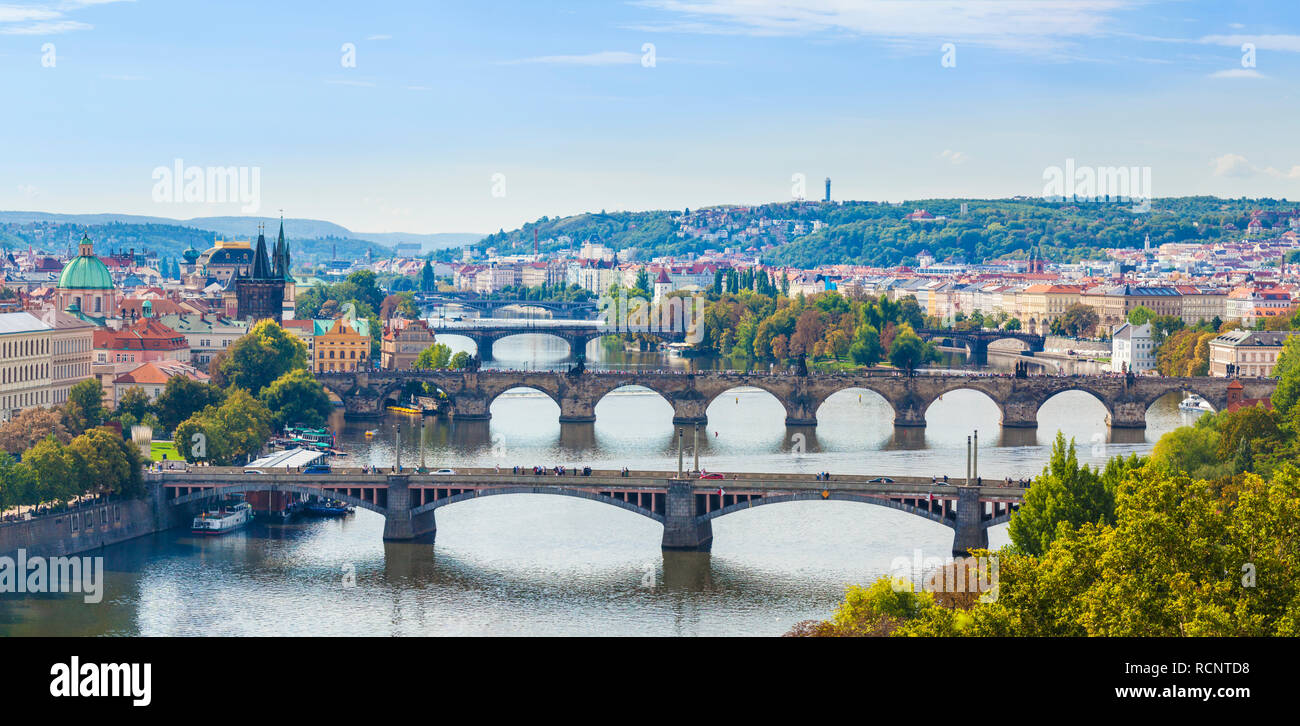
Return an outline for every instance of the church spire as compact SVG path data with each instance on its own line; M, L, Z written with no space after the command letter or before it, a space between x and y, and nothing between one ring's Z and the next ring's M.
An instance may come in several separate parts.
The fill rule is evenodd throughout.
M264 280L272 278L272 273L268 259L268 255L265 238L263 230L259 229L259 234L254 254L253 268L250 277L255 280Z

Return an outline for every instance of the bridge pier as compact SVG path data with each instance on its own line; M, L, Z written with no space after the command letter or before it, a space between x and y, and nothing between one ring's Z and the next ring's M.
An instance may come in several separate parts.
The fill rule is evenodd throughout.
M494 359L494 346L496 339L489 336L474 337L476 345L477 355L481 361L488 361Z
M1110 427L1117 429L1145 429L1147 425L1146 417L1147 407L1140 402L1116 402L1108 413Z
M558 421L562 424L575 423L593 423L597 420L594 411L595 405L593 401L573 395L560 399L561 414Z
M485 421L490 420L491 416L489 404L487 397L479 394L458 394L451 403L451 420L456 421Z
M983 527L983 505L980 500L980 487L958 487L958 498L956 506L956 521L954 527L955 532L952 550L953 556L968 557L968 549L985 549L989 546L987 529Z
M411 513L411 498L409 486L409 475L403 474L387 475L387 502L383 540L388 541L411 541L432 542L436 534L436 524L433 510L428 511L413 517Z
M697 507L693 483L689 481L672 480L669 485L665 503L665 516L662 549L682 551L710 551L713 537L712 533L711 520L701 520Z
M895 412L894 424L896 428L924 428L926 424L925 413L929 403L912 394L902 398L888 400Z
M1000 402L1001 416L1001 424L1003 428L1022 429L1037 429L1038 425L1037 413L1039 406L1036 401L1028 400L1014 400L1010 401Z
M672 402L674 413L672 424L676 426L684 426L691 427L697 425L707 428L708 420L706 412L708 402L697 395L689 399L684 397L675 399Z

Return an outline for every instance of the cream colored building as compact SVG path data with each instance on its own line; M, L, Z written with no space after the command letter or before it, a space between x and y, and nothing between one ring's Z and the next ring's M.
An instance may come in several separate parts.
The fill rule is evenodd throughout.
M51 406L51 326L27 312L0 314L0 421L7 421L25 408Z
M1210 362L1209 375L1217 377L1272 377L1277 360L1288 337L1296 335L1297 331L1259 331L1233 330L1212 339L1209 344Z
M94 358L93 338L97 326L82 319L53 308L48 308L40 312L41 320L51 327L50 356L51 393L49 405L56 406L64 404L68 399L68 393L75 384L92 376L92 365Z

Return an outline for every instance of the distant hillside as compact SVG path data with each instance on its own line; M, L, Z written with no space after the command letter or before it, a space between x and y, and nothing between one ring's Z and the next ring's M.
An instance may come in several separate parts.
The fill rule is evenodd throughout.
M0 224L11 223L17 224L50 223L90 226L101 226L115 223L183 227L210 231L227 238L248 238L256 235L260 223L268 230L278 230L279 218L267 217L204 217L185 220L139 215L111 214L57 214L38 212L0 212ZM402 233L373 233L355 232L335 223L312 219L286 218L286 234L295 239L307 240L328 238L361 240L392 248L399 243L419 243L425 251L466 245L478 241L484 235L471 233L440 233L424 234Z
M1148 234L1153 246L1174 241L1210 242L1243 236L1253 210L1290 212L1300 204L1274 199L1223 199L1212 197L1154 199L1149 212L1136 213L1128 202L1062 202L1031 198L1003 199L924 199L896 204L854 201L833 203L793 202L744 207L710 207L697 210L595 213L537 220L517 229L486 236L475 248L495 247L501 253L532 250L534 229L543 249L575 248L586 242L598 242L617 250L636 248L639 258L704 252L729 247L767 249L762 256L766 262L809 268L825 264L860 264L886 266L915 263L920 252L929 251L937 260L977 260L1025 257L1036 247L1047 260L1069 261L1098 256L1104 248L1142 246ZM726 227L728 238L709 239L689 233L679 237L684 224L713 231ZM904 217L921 208L940 220L912 221ZM736 231L757 230L738 240ZM826 226L812 233L813 221ZM961 204L967 204L966 216L961 215Z

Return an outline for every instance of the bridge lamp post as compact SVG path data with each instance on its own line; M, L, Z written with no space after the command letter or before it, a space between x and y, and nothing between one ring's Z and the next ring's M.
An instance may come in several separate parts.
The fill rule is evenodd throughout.
M396 467L397 471L401 471L400 452L400 434L401 430L400 423L398 423L395 432L395 447Z
M677 428L677 442L678 464L678 479L683 478L683 432L681 428Z
M701 472L699 458L699 438L700 426L697 422L694 427L694 435L693 448L694 462L693 471L697 473Z

